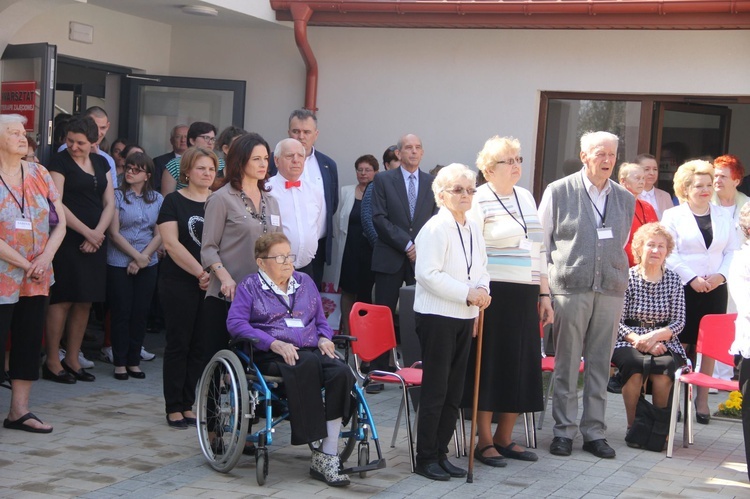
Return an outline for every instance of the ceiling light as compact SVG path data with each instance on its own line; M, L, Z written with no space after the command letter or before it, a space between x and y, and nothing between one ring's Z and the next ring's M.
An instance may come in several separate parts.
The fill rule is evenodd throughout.
M198 16L213 17L218 16L218 10L212 7L199 5L184 5L181 10L185 13Z

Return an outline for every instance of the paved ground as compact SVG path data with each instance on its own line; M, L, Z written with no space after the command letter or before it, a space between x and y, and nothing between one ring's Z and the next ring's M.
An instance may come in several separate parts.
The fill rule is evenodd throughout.
M112 376L112 367L99 361L93 371L98 381L67 386L41 380L34 385L32 410L56 428L51 435L37 435L0 428L0 497L24 498L77 497L278 497L282 498L323 497L438 498L449 494L470 497L633 497L750 497L740 424L713 420L709 426L696 425L695 445L683 450L680 436L676 437L675 457L668 460L664 454L629 449L624 442L624 414L621 397L609 394L609 441L618 452L615 460L600 460L580 450L581 440L576 439L573 456L566 458L555 457L546 452L552 437L549 416L538 436L540 460L535 463L511 461L505 469L494 469L476 463L472 485L460 478L439 484L410 473L404 427L394 450L389 447L399 400L396 388L368 397L377 422L388 466L363 478L353 477L351 487L336 490L308 477L309 452L306 448L289 446L288 426L281 425L270 453L270 472L265 487L256 484L254 459L243 457L232 473L218 474L205 464L194 430L180 431L167 428L161 394L161 356L143 365L147 380L116 381ZM148 349L161 355L164 335L148 335L145 342ZM0 406L5 414L10 392L0 389ZM523 426L518 424L516 439L523 444ZM711 401L713 408L725 397L712 394ZM467 458L453 460L457 465L467 466ZM93 357L94 343L86 351Z

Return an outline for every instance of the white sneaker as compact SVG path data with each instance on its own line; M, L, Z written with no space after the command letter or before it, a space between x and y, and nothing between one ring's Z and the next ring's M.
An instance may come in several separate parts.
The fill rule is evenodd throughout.
M79 363L81 368L88 369L95 367L95 363L85 358L85 357L81 351L79 351L78 358ZM61 361L65 358L66 354L66 349L59 349L58 356L59 354L59 360Z
M709 388L708 394L718 394L719 392L719 390L715 388Z
M113 359L112 348L111 346L109 347L103 347L101 348L99 358L103 361L108 363L113 364Z
M141 359L145 361L149 361L153 360L156 356L156 355L147 351L142 346L140 354L141 355Z

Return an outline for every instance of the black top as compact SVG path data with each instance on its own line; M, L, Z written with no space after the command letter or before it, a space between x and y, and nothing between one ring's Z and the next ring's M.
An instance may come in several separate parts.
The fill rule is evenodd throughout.
M706 248L710 248L713 238L712 226L710 213L702 216L694 215L695 218L700 231L703 237Z
M178 240L199 263L200 261L201 240L204 222L205 203L191 200L176 192L172 192L165 197L157 220L157 224L168 222L177 222L178 228ZM161 277L181 280L192 283L196 282L197 278L177 265L168 253L161 262L160 273Z

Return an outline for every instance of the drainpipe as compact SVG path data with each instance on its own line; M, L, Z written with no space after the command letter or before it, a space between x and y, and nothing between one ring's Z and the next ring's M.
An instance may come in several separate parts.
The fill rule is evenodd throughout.
M290 8L294 24L294 32L295 40L306 67L306 77L305 100L304 108L314 113L318 110L316 106L318 75L318 67L317 62L307 38L307 24L312 15L313 11L308 4L301 3L293 3Z

